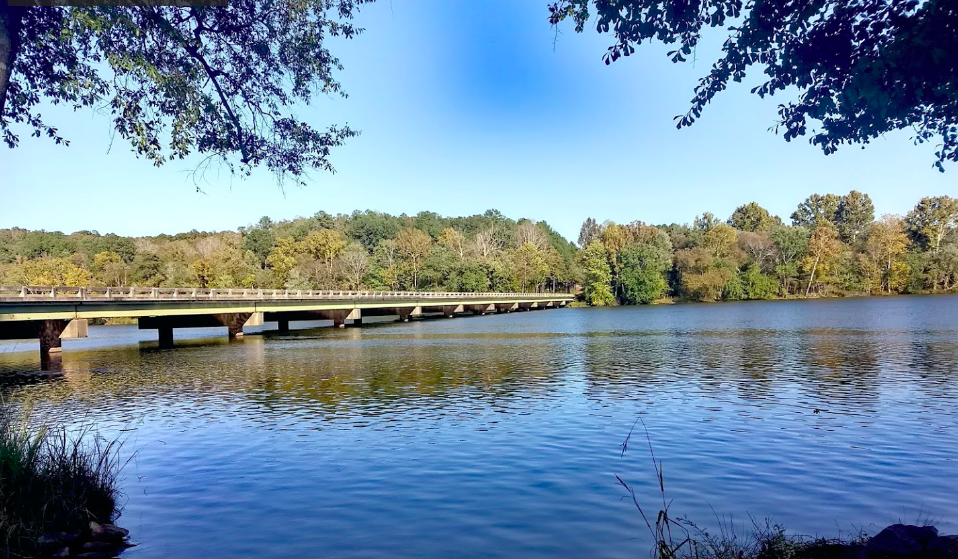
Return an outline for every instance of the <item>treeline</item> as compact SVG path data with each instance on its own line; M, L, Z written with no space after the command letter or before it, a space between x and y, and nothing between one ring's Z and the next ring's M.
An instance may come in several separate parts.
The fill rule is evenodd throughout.
M501 291L564 291L581 289L582 298L590 305L644 304L666 299L706 301L953 291L958 285L958 200L947 196L923 198L905 217L886 215L876 221L869 195L853 191L843 196L814 194L798 205L788 225L754 202L738 207L726 221L706 212L689 225L601 224L590 218L582 226L576 247L543 222L509 219L494 209L475 216L448 218L430 212L397 216L371 211L332 215L320 211L311 217L275 222L266 217L235 232L199 232L132 238L83 230L72 234L16 229L0 230L0 283L11 285L37 285L386 290Z
M509 219L494 209L479 215L450 219L431 212L397 216L371 211L335 215L319 212L311 217L275 222L264 216L256 225L239 228L238 232L200 232L133 238L82 231L71 234L19 229L0 230L0 282L7 285L128 286L158 287L415 290L478 291L566 291L577 283L576 247L543 222Z
M584 298L590 305L644 304L668 297L698 301L766 299L792 297L939 292L954 290L958 281L958 200L945 196L923 198L905 217L887 215L876 221L873 204L868 195L853 190L846 195L814 194L797 206L789 226L754 202L741 206L724 222L708 212L696 218L692 225L648 226L638 221L624 226L609 222L600 225L591 217L582 226L579 239Z

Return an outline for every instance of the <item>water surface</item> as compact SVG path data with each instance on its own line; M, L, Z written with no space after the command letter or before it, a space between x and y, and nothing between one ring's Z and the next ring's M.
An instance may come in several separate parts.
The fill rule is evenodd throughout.
M125 451L137 451L124 472L124 512L120 522L140 545L123 555L134 559L210 557L493 557L512 558L645 556L650 544L643 522L615 482L615 474L634 484L641 503L654 514L660 502L643 425L663 466L673 515L685 515L706 526L716 524L715 513L740 524L769 516L797 533L828 535L929 518L943 530L958 533L958 297L940 296L597 309L564 309L491 316L252 335L230 342L216 330L177 330L177 347L160 351L151 335L132 326L92 327L90 339L66 341L59 375L26 379L16 374L40 369L34 342L3 342L0 346L0 387L7 402L33 405L36 420L95 426L106 437L125 436ZM641 418L624 457L620 446L637 418Z

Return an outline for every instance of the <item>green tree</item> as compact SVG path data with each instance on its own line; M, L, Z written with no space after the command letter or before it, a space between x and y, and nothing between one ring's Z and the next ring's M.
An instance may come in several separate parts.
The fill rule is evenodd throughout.
M672 249L670 240L664 232L660 232L650 241L638 243L631 243L625 246L620 253L620 272L619 279L623 302L627 304L648 304L665 296L668 291L667 272L672 268Z
M748 265L742 270L738 276L742 286L742 299L753 300L758 300L771 299L775 297L778 291L778 286L776 280L763 273L757 264L752 263Z
M524 293L528 289L534 292L538 291L538 287L548 275L549 270L542 251L532 242L526 242L514 250L511 255L512 266L520 285L520 290Z
M907 216L907 225L913 239L927 250L938 251L945 236L958 225L958 199L947 196L924 197Z
M811 228L816 227L819 223L823 222L835 223L837 214L841 200L839 196L832 194L818 195L820 194L813 194L797 207L796 211L790 215L793 225Z
M163 272L163 261L154 253L149 253L139 252L135 256L131 265L130 277L133 284L141 286L154 287L159 287L165 279Z
M836 212L835 219L840 238L843 242L854 244L859 240L864 237L874 219L874 206L869 196L853 189L840 199Z
M704 27L728 27L731 34L723 44L722 54L696 88L689 112L678 118L678 127L691 126L708 104L733 82L741 82L756 64L768 78L751 91L762 97L779 93L795 94L797 99L779 104L779 129L787 141L810 133L809 141L830 155L844 144L864 144L894 129L915 129L917 142L934 140L943 144L936 155L939 170L945 160L958 162L958 73L954 53L958 51L957 16L953 0L901 1L793 0L746 2L739 0L708 0L701 2L675 2L671 0L554 0L549 7L549 19L553 26L570 17L581 32L591 20L599 33L613 33L614 40L605 57L606 65L631 54L640 43L655 40L675 46L668 54L674 62L685 62L698 46Z
M315 93L340 94L343 90L333 74L342 67L324 43L331 37L351 38L361 31L350 22L363 0L262 2L255 0L235 0L224 6L81 6L15 7L0 3L0 128L9 147L18 146L20 129L66 143L53 125L43 120L38 109L43 101L77 107L108 106L117 133L131 143L137 154L159 164L194 152L218 159L248 175L251 167L262 164L279 176L299 177L308 169L332 170L328 151L356 133L348 127L319 130L293 116L292 107L310 101Z
M800 227L783 227L773 229L770 236L775 246L776 251L774 271L780 282L782 296L788 296L791 290L792 280L797 279L799 272L799 264L807 249L809 237L808 229Z
M275 243L275 237L268 227L259 226L247 229L243 232L244 236L242 246L243 250L250 251L256 258L261 268L265 268L266 260Z
M611 288L612 276L607 251L601 240L594 240L580 253L581 265L585 276L584 295L586 302L593 306L606 306L614 304L615 300Z
M732 214L728 222L733 227L741 231L745 231L754 233L768 231L780 221L773 217L766 209L754 202L749 203L739 207Z

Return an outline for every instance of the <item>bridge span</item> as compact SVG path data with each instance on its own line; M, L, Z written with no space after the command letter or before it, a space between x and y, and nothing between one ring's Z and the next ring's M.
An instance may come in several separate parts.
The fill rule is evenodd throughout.
M136 318L140 329L156 329L161 347L172 347L174 328L226 326L229 338L243 336L243 326L260 326L267 322L277 322L279 331L288 331L290 321L332 320L335 327L344 327L349 320L352 325L361 325L364 316L396 316L400 322L429 315L451 317L464 313L482 314L563 307L575 297L567 293L463 293L441 292L351 291L274 290L236 288L227 289L113 287L74 287L0 286L0 339L39 339L41 359L61 350L63 338L86 337L89 319Z

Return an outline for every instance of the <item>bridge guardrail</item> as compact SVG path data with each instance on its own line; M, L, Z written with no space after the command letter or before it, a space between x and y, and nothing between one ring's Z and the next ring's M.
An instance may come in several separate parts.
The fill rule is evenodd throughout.
M139 287L82 287L60 286L0 286L0 301L155 301L248 300L264 301L275 300L348 300L455 299L540 299L544 300L573 298L571 293L528 293L395 291L306 290L288 290L233 288L161 288Z

